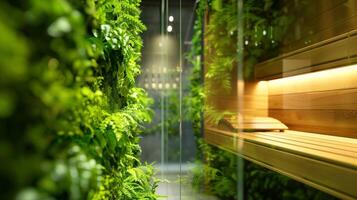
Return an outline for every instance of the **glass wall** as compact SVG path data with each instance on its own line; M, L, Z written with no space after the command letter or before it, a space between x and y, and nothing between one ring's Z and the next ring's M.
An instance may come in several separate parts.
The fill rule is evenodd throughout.
M144 43L142 63L144 70L139 80L141 86L147 89L153 99L154 121L147 126L147 132L142 141L143 153L142 160L156 163L159 178L170 180L160 186L158 192L171 198L198 199L351 199L357 197L352 185L357 184L356 159L356 115L355 111L356 61L356 3L351 0L338 1L322 0L313 1L299 0L294 1L250 0L207 0L193 1L187 0L175 1L171 0L153 1L143 1L142 18L148 29L144 35Z
M155 102L152 106L154 118L153 122L147 125L145 134L141 142L142 150L143 148L142 160L148 162L153 162L157 170L157 177L163 180L157 191L160 195L167 196L168 199L175 199L185 196L190 199L194 192L187 183L187 174L192 168L195 157L196 147L192 127L185 115L184 107L183 103L189 86L188 75L191 69L185 58L191 41L192 31L191 25L193 21L195 1L180 1L172 0L152 1L148 0L142 2L142 19L148 30L143 34L144 42L142 64L143 72L139 79L139 84L147 90Z
M355 22L356 6L355 1L322 1L214 0L212 1L199 1L196 5L194 32L188 59L192 65L191 84L189 88L187 110L194 129L197 146L196 168L193 172L193 185L199 190L222 199L352 199L357 196L351 186L357 182L356 159L356 117L353 104L357 103L352 89L356 87L355 48L355 31L357 27Z

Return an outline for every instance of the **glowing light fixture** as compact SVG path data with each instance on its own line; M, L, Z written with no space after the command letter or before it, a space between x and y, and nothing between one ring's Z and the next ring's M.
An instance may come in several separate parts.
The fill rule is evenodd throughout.
M172 28L173 29L171 25L170 24L167 28L168 33L169 32L172 32Z
M174 21L174 17L173 16L169 16L169 22L173 22Z
M268 81L269 90L273 93L278 92L290 93L294 92L296 93L301 92L306 90L306 88L310 88L310 91L318 91L322 88L327 88L331 90L343 87L355 87L357 84L357 64L353 65L342 67L330 69L304 74L288 77L276 79Z
M153 89L156 89L156 83L152 83L152 85L151 85Z

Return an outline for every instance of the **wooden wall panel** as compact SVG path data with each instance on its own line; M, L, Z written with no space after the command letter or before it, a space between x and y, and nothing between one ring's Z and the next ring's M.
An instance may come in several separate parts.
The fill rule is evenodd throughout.
M351 64L356 63L356 60L352 58L357 56L357 35L357 30L355 30L335 37L298 50L281 55L277 57L260 63L255 66L255 77L259 80L271 80L273 79L309 73L326 69L334 68Z
M342 136L349 137L357 138L357 110L337 110L315 109L269 109L269 116L277 119L281 121L288 126L290 130L295 130L311 132Z
M311 109L316 110L316 109L339 110L357 110L357 87L352 89L330 90L326 91L301 93L296 94L296 93L291 94L269 95L269 109L306 109L304 110Z
M238 97L237 94L233 95L223 95L209 96L206 103L212 106L216 109L220 111L228 111L236 113L239 112L245 115L250 116L258 116L262 117L264 116L268 116L268 102L267 87L266 83L248 82L244 84L244 93L243 97ZM243 102L243 108L239 108L240 98Z
M357 27L357 18L356 14L357 10L357 2L354 0L315 0L302 3L302 1L285 1L287 6L288 12L293 14L296 19L289 27L289 34L284 37L284 45L282 49L282 52L286 53L315 43L356 29Z
M269 93L268 102L269 100L269 116L278 119L288 126L290 130L296 130L357 138L357 65L350 66L323 71L268 81Z

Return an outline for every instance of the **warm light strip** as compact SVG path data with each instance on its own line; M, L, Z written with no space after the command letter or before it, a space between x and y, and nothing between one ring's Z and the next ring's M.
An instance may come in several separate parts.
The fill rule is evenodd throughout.
M345 88L357 88L357 64L348 66L331 69L299 75L277 79L272 80L268 81L269 95L280 94L305 92L331 90Z
M343 74L353 72L355 73L357 70L357 64L353 65L336 68L330 69L314 72L304 74L293 76L277 79L275 79L268 82L281 81L291 81L303 79L307 79L312 78L333 76L343 73Z

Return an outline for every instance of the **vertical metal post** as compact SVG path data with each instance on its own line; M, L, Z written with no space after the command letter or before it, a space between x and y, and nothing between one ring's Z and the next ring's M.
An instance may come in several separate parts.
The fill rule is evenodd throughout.
M179 109L180 123L179 127L180 153L180 184L180 200L181 200L182 194L182 74L183 70L182 63L182 0L179 0L179 71L180 75L179 82L180 80L179 87L179 102L180 100L179 106L180 104Z
M205 44L204 40L205 22L206 22L205 17L205 13L202 13L203 16L199 16L202 18L201 24L202 22L201 31L201 48L200 63L200 67L201 71L200 76L200 81L203 89L204 91L204 74L205 76L204 67L204 61L205 57L204 56ZM204 111L202 110L200 114L201 136L204 137ZM203 2L198 2L199 5L197 6L201 6L200 4ZM207 0L203 0L201 1L205 1ZM203 101L203 105L204 107L204 103ZM198 9L200 9L199 7ZM199 14L201 14L200 12Z
M161 4L160 21L160 40L159 42L161 43L160 50L160 68L162 68L164 63L163 60L164 53L163 48L163 43L164 31L165 23L164 25L165 7L165 0L161 0ZM164 125L163 126L162 124L161 130L161 175L161 179L164 179L164 173L165 155L165 134ZM160 92L161 102L160 106L161 120L160 118L161 123L164 124L164 99L164 95L163 90Z
M237 30L238 30L237 35L237 58L238 62L237 71L237 80L238 86L237 84L238 106L238 113L242 114L237 116L239 127L243 127L240 125L243 124L243 118L241 117L244 113L243 114L244 104L244 66L244 43L243 41L244 37L243 22L244 24L243 17L243 0L237 0L237 15L238 19ZM244 162L243 157L237 156L237 173L238 177L237 190L238 200L244 200ZM234 143L235 147L239 152L242 148L243 143L241 138L239 138L239 134L235 136ZM242 132L243 130L241 129L237 132Z

